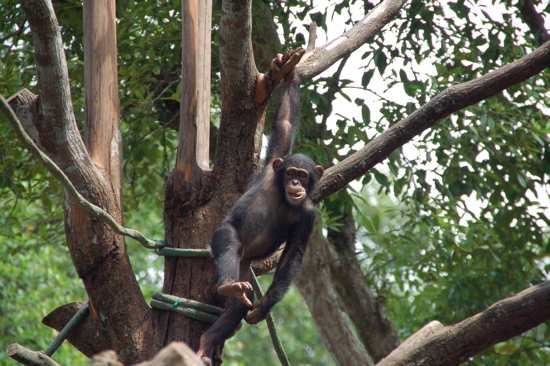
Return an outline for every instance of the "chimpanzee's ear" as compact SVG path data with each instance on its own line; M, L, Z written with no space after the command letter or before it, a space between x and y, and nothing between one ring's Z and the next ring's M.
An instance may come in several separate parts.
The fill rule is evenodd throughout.
M318 166L315 167L315 168L317 172L317 178L320 179L323 175L324 171L323 167L318 165Z
M278 165L283 162L283 159L279 158L278 158L274 160L272 164L273 170L276 170Z

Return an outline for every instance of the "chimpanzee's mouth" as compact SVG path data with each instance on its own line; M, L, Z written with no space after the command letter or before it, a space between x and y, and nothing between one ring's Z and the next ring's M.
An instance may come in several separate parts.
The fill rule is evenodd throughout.
M298 200L304 197L306 192L303 190L298 190L300 191L292 192L288 192L288 195L292 198L296 200Z

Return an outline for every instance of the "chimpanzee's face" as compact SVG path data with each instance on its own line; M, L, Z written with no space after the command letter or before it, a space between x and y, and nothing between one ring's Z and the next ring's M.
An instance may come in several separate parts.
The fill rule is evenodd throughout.
M299 168L294 167L290 167L285 170L284 176L284 184L286 195L286 199L291 205L295 206L300 205L307 196L307 192L306 187L308 186L309 178L309 174L307 170Z

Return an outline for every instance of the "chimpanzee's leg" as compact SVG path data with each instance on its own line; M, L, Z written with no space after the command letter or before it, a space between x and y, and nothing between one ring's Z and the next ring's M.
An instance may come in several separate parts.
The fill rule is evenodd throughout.
M244 292L252 290L250 282L240 278L239 273L243 251L242 244L238 237L237 230L230 224L224 223L215 232L213 238L211 247L212 253L216 261L218 270L218 279L217 290L221 295L235 297L239 299L250 307L252 304Z
M241 321L246 315L249 309L249 307L240 300L233 297L228 297L227 300L229 304L228 308L212 326L201 336L200 343L200 347L197 353L200 357L206 356L212 360L212 353L215 348L227 339L232 336L238 327Z
M241 321L246 315L249 310L249 306L239 299L234 297L227 297L227 309L213 325L201 336L200 347L197 353L201 358L205 356L211 359L213 350L223 342L234 334L238 327ZM241 269L240 274L241 278L248 280L250 275L248 264L239 266ZM250 303L253 299L253 292L248 290L244 293Z

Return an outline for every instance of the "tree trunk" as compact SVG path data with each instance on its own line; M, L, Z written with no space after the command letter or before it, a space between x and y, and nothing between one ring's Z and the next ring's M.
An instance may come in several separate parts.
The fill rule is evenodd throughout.
M85 122L84 141L93 162L107 173L114 191L118 207L122 205L122 141L120 132L118 86L116 23L115 0L93 1L86 0L83 4L84 24L84 39L85 101Z
M338 365L345 366L374 365L374 362L357 336L346 315L342 310L342 305L331 279L330 267L323 264L336 257L330 245L317 231L310 238L301 271L294 282L297 286L305 300L312 315L325 346Z
M399 345L400 341L394 328L384 309L383 305L367 284L362 270L356 255L356 230L351 205L349 205L339 221L342 225L338 231L328 229L328 242L323 245L334 247L336 256L327 259L329 263L331 283L334 287L343 308L354 325L358 335L372 358L377 362L386 356ZM350 196L345 192L340 192L342 197L351 200Z
M67 67L60 32L51 2L38 0L21 2L33 32L37 65L37 75L40 94L33 122L36 128L41 146L87 200L103 208L121 224L122 220L120 201L120 143L111 143L118 138L118 105L116 100L104 103L95 101L99 97L116 98L116 55L114 1L90 12L87 32L98 33L91 35L91 55L87 61L94 65L93 58L102 55L99 64L106 67L99 70L102 83L90 83L91 91L87 92L90 99L89 126L87 130L93 136L87 138L90 154L86 148L78 129L72 108ZM117 235L104 223L88 213L67 196L65 207L65 231L68 245L76 270L86 289L94 316L100 319L104 331L101 344L106 344L118 351L125 362L130 363L144 359L156 350L137 346L146 343L152 343L148 332L143 331L144 320L149 314L149 309L140 290L129 262L123 237ZM96 52L103 44L93 40L111 38L111 47L103 53ZM49 319L61 319L69 308L65 307ZM112 185L115 175L118 180L117 186ZM60 329L64 324L55 324L56 329ZM126 296L108 296L122 293ZM94 16L103 17L100 22Z

